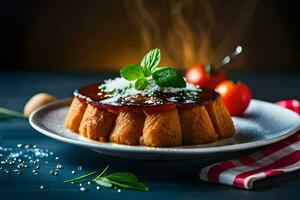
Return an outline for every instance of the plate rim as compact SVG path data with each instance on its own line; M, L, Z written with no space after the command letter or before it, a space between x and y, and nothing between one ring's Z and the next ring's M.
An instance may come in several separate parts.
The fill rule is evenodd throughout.
M114 151L122 152L141 153L173 154L188 155L196 155L216 153L221 153L247 150L268 145L282 140L296 133L300 128L300 115L299 118L299 124L292 128L282 131L284 132L280 135L272 138L256 141L239 144L235 144L222 146L211 147L189 148L191 149L176 147L148 147L134 146L119 144L109 143L102 143L95 141L97 143L92 143L87 140L86 141L76 140L66 137L60 135L55 132L48 130L44 127L35 122L35 117L41 112L46 111L53 106L60 107L64 106L72 100L72 97L54 101L35 110L29 117L29 122L33 129L34 129L40 133L54 139L64 142L97 150ZM260 100L252 99L251 102L266 104L277 107L284 110L292 115L299 116L294 112L275 104ZM193 146L198 146L196 145L190 145Z

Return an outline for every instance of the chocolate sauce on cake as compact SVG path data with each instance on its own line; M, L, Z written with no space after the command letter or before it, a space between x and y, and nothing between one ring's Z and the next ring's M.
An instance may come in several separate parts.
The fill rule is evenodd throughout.
M137 94L125 96L123 95L116 95L111 92L107 92L102 89L101 88L99 83L82 87L74 92L74 96L86 101L89 103L100 107L119 110L117 109L131 109L134 111L142 111L145 109L157 108L158 109L167 106L175 108L176 107L182 107L198 105L204 105L210 101L214 100L219 97L219 94L212 90L202 89L198 91L192 90L185 90L179 91L175 93L158 91L154 93L150 94Z

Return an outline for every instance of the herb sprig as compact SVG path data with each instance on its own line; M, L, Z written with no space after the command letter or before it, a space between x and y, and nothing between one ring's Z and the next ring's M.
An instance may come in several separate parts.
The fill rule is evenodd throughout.
M160 49L156 48L148 52L143 58L140 64L130 64L124 67L120 71L120 76L129 81L135 81L134 87L138 90L142 90L146 88L149 83L148 79L153 79L156 84L161 87L170 87L181 88L187 86L181 73L167 66L161 67L158 66L160 62L161 56Z
M104 187L111 188L114 186L123 188L147 192L149 191L149 188L143 183L139 181L137 177L133 174L128 172L118 172L114 173L104 176L109 167L110 166L106 166L104 170L102 170L100 174L94 178L87 181L93 182L99 185ZM91 176L95 174L95 172L93 172L77 177L73 179L64 181L64 183L71 183L71 184L83 182L86 178Z
M17 118L26 118L23 113L8 109L1 107L0 108L0 119L4 119Z

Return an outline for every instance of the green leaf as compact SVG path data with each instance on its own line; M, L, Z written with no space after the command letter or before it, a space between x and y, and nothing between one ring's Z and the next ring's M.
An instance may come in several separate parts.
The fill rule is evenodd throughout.
M149 189L146 185L141 182L130 182L124 183L118 182L111 180L110 179L110 183L112 183L114 185L125 188L130 189L142 191L147 192L149 191Z
M106 176L105 178L109 179L112 184L120 187L137 190L144 191L149 191L149 189L146 185L141 182L139 182L137 177L133 174L128 172L119 172Z
M110 188L113 186L121 187L123 188L148 192L149 188L143 183L138 181L138 179L134 174L127 172L119 172L111 174L107 176L103 176L108 169L110 167L107 165L97 177L90 180L88 181L92 181L101 186ZM97 172L92 172L87 174L86 174L73 179L64 181L64 183L72 183L76 181L76 183L85 181L82 179L84 179L96 173Z
M144 77L144 73L142 69L139 65L135 64L131 64L121 69L120 72L121 77L125 78L124 79L132 81L132 80L136 80L140 78Z
M137 182L138 180L138 179L134 174L127 172L117 172L119 173L114 173L110 175L106 176L106 178L107 178L114 181L123 182Z
M14 118L12 116L0 113L0 119L7 119Z
M146 88L148 84L148 80L145 78L142 78L138 79L135 83L135 89L140 90L142 90Z
M159 62L160 62L161 54L159 49L157 48L150 50L143 58L140 65L143 67L150 67L148 68L152 69L158 66Z
M105 178L106 177L102 177L96 180L94 180L97 184L102 186L105 187L110 187L108 188L112 187L112 184L109 179Z
M151 69L149 67L145 66L146 67L142 67L143 72L145 77L148 77L152 75Z
M13 117L20 118L26 118L23 113L8 109L1 107L0 108L0 112L1 118L15 118Z
M165 66L163 67L157 67L154 69L153 69L152 73L156 73L155 72L167 69L168 69L170 68Z
M161 87L170 87L181 88L186 86L186 84L184 80L183 75L179 72L173 69L166 67L163 68L165 69L156 70L152 75L155 82L155 83Z

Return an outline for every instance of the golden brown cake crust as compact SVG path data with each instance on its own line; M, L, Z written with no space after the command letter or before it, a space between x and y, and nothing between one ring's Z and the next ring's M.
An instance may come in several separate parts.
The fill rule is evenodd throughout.
M177 146L182 144L182 135L179 116L177 110L177 109L174 110L157 113L146 113L146 117L143 130L143 134L140 140L141 145L156 147Z
M64 126L74 132L78 133L79 131L79 126L87 106L87 103L84 101L76 97L73 98L69 111L65 120Z
M215 129L218 134L219 139L223 139L228 138L234 135L235 131L232 119L221 98L218 98L218 99L209 103L205 106L206 110L207 110Z
M211 120L204 106L193 106L188 108L179 110L180 119L182 132L183 144L203 144L216 141L218 139L218 135L215 130Z
M103 142L107 141L108 138L116 118L116 115L100 109L95 106L88 104L88 105L84 114L82 120L80 124L79 131L80 134L88 138L96 140Z
M116 120L115 125L110 136L110 142L121 144L134 145L138 145L139 143L139 139L142 134L143 128L144 126L145 116L143 113L127 112L121 112L118 116Z
M65 127L88 138L103 142L109 141L113 143L132 145L142 145L152 147L163 147L176 146L184 144L186 145L203 144L230 137L235 133L233 122L229 113L225 107L220 97L217 94L212 96L210 100L198 102L194 104L172 103L168 103L153 107L122 105L109 105L103 106L89 100L89 96L81 97L75 97L72 102L65 121ZM92 95L97 96L96 89L94 85Z

